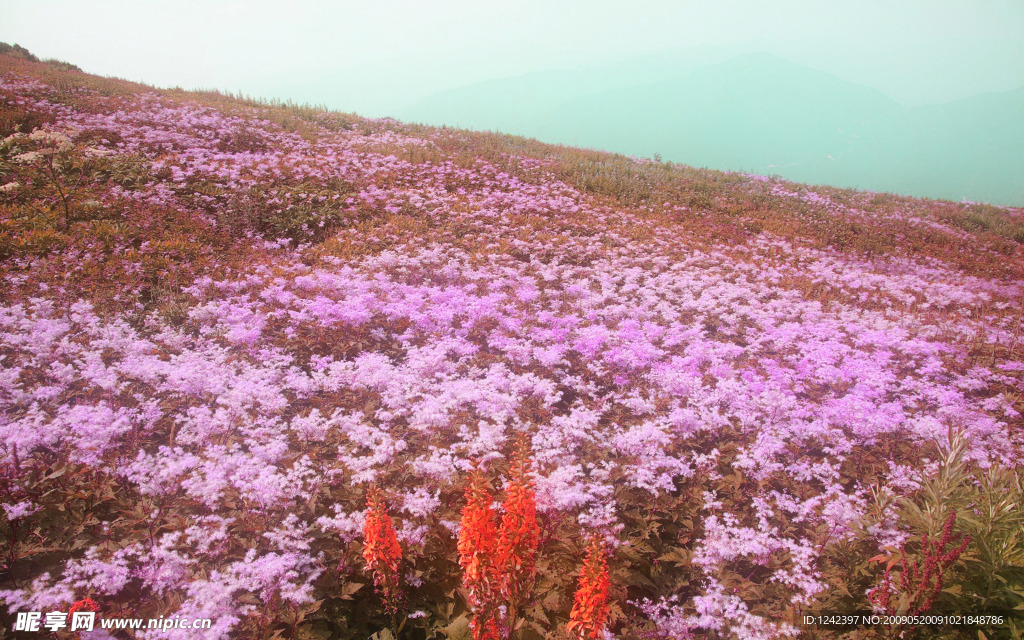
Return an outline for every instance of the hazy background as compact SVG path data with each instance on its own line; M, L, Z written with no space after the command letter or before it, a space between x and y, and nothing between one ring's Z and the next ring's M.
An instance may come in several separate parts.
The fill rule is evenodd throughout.
M320 104L365 115L505 131L539 138L710 167L779 175L796 180L948 198L1024 205L1024 8L1022 0L672 0L495 2L438 0L427 2L108 1L0 1L0 41L20 44L37 55L68 60L89 72L184 88L212 88Z

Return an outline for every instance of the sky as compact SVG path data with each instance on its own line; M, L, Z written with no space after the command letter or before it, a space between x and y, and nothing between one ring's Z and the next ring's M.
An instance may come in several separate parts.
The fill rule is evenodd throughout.
M295 98L368 115L387 115L436 91L489 79L551 69L580 69L660 51L699 46L813 42L835 44L840 67L860 50L866 56L918 56L914 73L922 85L937 86L958 82L949 72L960 51L975 55L961 77L971 76L980 89L1006 90L1024 75L1024 0L540 0L493 2L481 0L398 1L134 0L0 0L0 41L20 44L41 57L67 60L89 72L136 80L162 87L213 88L257 96ZM909 95L910 101L928 102L928 97Z

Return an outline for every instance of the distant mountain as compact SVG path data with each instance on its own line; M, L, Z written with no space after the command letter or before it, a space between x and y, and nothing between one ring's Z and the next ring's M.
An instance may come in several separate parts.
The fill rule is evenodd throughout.
M547 136L560 135L565 143L583 146L609 146L614 150L649 156L657 153L675 159L684 155L688 164L729 167L777 174L788 168L800 174L830 158L846 159L875 135L880 126L898 116L902 107L877 91L847 83L825 73L806 69L767 55L751 54L700 70L681 78L578 98L556 106L547 113L540 132Z
M441 91L420 100L407 108L395 110L395 117L479 129L494 129L512 133L526 133L544 120L554 106L574 99L610 91L640 86L672 78L732 59L744 53L741 46L716 46L691 47L683 50L628 59L585 70L545 70L512 77L491 79Z
M678 76L665 78L667 64L644 66L632 74L627 66L587 72L547 72L481 83L439 93L396 115L405 119L521 134L551 142L590 147L649 157L658 154L668 160L699 166L780 175L788 179L959 200L964 199L1024 205L1024 142L1024 90L977 96L942 105L907 108L877 90L767 54L747 54L719 61L729 53L721 48L687 60Z

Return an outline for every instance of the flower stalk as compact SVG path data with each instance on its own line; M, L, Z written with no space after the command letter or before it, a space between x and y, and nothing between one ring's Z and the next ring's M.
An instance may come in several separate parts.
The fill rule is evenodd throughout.
M401 563L402 553L382 491L375 486L370 488L367 497L367 508L364 526L364 545L363 554L368 570L372 573L376 592L381 596L385 611L390 615L392 622L392 630L396 639L400 630L397 621L397 614L401 606L401 593L399 581L399 570Z
M586 558L579 577L579 585L575 595L567 629L569 636L575 640L595 640L603 636L610 610L610 581L604 544L600 537L595 536L588 546Z

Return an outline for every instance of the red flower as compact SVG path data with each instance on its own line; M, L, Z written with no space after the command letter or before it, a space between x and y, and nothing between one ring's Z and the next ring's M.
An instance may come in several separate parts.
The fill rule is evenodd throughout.
M911 616L921 615L931 609L935 599L942 591L945 573L956 561L966 548L970 540L969 536L954 535L953 528L957 512L953 510L944 524L941 537L937 542L930 539L927 533L922 536L921 543L920 561L912 560L908 557L905 543L900 550L900 570L897 591L906 597L906 615ZM879 609L890 615L897 613L897 608L891 597L894 589L892 571L894 562L890 562L883 575L882 583L867 592L868 600Z
M540 533L536 515L536 497L529 471L528 447L524 444L520 446L512 462L501 524L497 539L496 563L502 574L501 593L513 608L529 595L536 573L535 565Z
M463 584L469 593L468 601L473 610L472 625L474 640L484 640L492 637L497 638L498 597L501 581L495 562L497 531L494 513L491 506L492 498L485 478L479 470L474 470L465 493L467 502L462 512L461 528L458 541L459 563L463 570Z
M535 491L529 473L529 446L525 441L518 446L512 462L500 526L492 506L492 496L487 482L480 470L473 470L466 491L466 504L462 513L462 524L458 541L459 561L464 573L463 584L469 593L468 601L473 611L472 625L474 640L497 640L514 631L518 608L529 595L536 576L536 558L540 536L537 520Z
M99 604L89 597L87 597L74 603L69 610L69 618L75 613L81 611L100 612ZM81 633L76 631L72 636L77 640L81 639Z
M383 495L377 487L371 487L367 497L367 508L364 527L364 545L363 556L368 568L373 574L375 588L384 601L385 609L392 614L398 611L400 598L399 583L399 569L402 553Z
M87 597L74 603L69 610L69 615L79 611L84 611L99 612L100 610L99 605L89 597Z
M610 582L604 547L600 538L595 537L588 546L587 555L579 579L579 586L576 592L567 630L572 638L591 640L600 638L605 628L610 610L609 596Z

